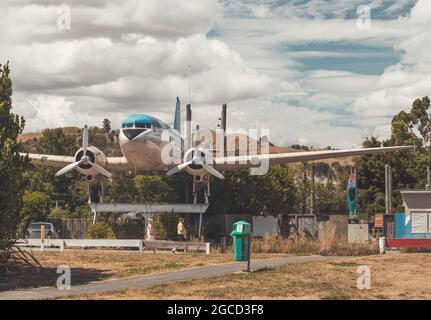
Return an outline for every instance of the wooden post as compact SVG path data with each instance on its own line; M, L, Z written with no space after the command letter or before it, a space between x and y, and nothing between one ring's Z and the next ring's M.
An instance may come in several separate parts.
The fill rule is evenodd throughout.
M226 237L224 236L222 237L221 238L221 252L222 254L226 253Z
M41 228L41 251L44 251L44 247L45 231L45 227L42 223Z

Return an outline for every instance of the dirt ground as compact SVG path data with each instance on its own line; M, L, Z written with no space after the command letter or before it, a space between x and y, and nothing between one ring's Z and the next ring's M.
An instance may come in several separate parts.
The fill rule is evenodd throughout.
M71 268L73 283L77 285L97 281L109 280L181 269L190 268L228 262L233 262L232 254L225 254L213 253L209 255L201 253L189 253L185 254L180 252L175 253L167 252L156 253L148 252L141 254L135 251L93 250L66 250L62 251L33 251L35 257L43 268L34 268L26 267L14 268L0 274L0 291L48 287L54 286L59 275L56 272L58 267L63 265ZM254 258L278 257L289 256L285 254L257 254Z
M174 284L156 286L106 294L80 296L73 299L338 299L431 299L431 253L398 253L392 254L348 258L334 262L328 262L308 263L300 265L287 265L271 269L258 271L250 274L242 273L208 279L190 281ZM359 290L357 286L357 268L364 265L369 266L371 273L371 288Z

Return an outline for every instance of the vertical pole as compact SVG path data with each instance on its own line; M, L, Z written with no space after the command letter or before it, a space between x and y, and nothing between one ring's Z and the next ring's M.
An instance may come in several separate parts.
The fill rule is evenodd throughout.
M390 165L388 171L389 175L388 180L389 184L388 188L389 194L389 214L392 214L392 206L393 190L392 173L392 168Z
M186 129L185 136L186 140L185 141L185 148L184 152L186 152L192 147L191 142L192 142L191 133L191 122L192 116L191 105L189 102L186 106ZM190 180L188 176L186 177L185 186L185 203L192 203L193 199L192 198L192 181Z
M186 149L185 151L189 150L192 146L192 142L191 125L192 113L191 109L191 105L189 102L186 106L186 141L185 146L186 144Z
M226 253L226 238L224 235L221 239L221 252L222 254Z
M250 268L251 251L251 235L249 234L247 235L248 241L248 246L247 251L248 249L247 255L248 253L247 266L247 270L245 271L249 272L251 271Z
M306 172L307 166L305 162L303 164L303 181L302 200L302 214L306 214L307 212L307 190L306 186L307 182L307 170Z
M93 221L93 225L94 225L96 221L97 211L97 203L95 203L94 206L94 210Z
M310 214L315 214L315 176L315 166L316 165L312 164L311 171L311 193L310 210Z
M389 165L385 165L385 213L387 214L391 214L392 212L392 169Z
M430 190L431 188L431 168L428 164L427 169L427 181L426 190Z
M44 247L45 231L45 227L42 223L41 228L41 251L44 251Z
M200 212L199 225L199 237L200 241L202 241L201 236L202 238L202 217L203 219L202 214L202 208Z
M389 165L387 164L385 164L385 211L386 209L385 213L388 214L389 214Z
M224 141L223 145L224 151L223 149L223 154L226 158L227 155L227 151L226 153L227 148L226 143L227 143L226 138L226 134L227 122L226 124L227 118L227 105L226 103L222 105L221 124L221 128L223 131L223 137Z

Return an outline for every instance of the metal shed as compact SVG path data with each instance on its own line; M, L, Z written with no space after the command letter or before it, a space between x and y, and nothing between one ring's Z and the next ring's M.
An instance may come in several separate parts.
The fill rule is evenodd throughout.
M431 238L431 190L402 190L401 193L405 210L405 212L401 212L395 213L395 238L418 239Z

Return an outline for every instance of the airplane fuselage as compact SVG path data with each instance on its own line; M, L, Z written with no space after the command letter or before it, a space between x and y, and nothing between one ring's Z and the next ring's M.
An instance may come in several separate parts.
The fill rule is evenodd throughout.
M171 128L166 124L157 118L147 115L132 115L123 121L119 136L120 147L124 156L127 160L130 167L137 170L166 171L167 169L167 165L163 163L161 156L162 154L162 150L170 141L162 141L162 134L164 130L170 130Z

